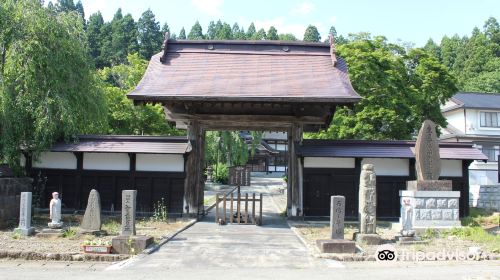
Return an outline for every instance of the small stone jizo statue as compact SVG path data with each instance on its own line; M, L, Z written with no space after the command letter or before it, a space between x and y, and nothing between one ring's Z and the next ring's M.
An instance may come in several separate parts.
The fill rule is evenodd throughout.
M57 192L53 192L52 194L52 198L49 205L50 212L50 216L51 222L47 224L49 228L56 229L61 228L63 224L61 221L61 201L59 198L59 193Z
M402 226L401 235L404 237L413 237L415 234L415 230L413 230L413 208L411 204L411 200L409 199L404 199L403 201L402 214Z

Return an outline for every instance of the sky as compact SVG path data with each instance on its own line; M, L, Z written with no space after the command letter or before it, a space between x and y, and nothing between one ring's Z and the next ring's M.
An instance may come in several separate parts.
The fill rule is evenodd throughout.
M417 47L425 45L429 37L439 43L444 35L470 35L474 27L482 28L485 21L491 16L500 21L500 0L357 0L243 0L105 0L81 0L85 10L86 17L99 10L106 21L111 20L117 9L122 8L123 14L131 13L136 21L144 11L150 8L162 26L167 21L172 33L178 34L183 26L188 33L195 21L199 20L205 34L209 22L220 19L232 25L236 22L246 30L251 22L255 23L257 30L263 28L267 31L271 25L276 27L279 33L291 33L301 40L307 25L312 24L317 27L324 40L333 24L338 33L344 35L351 33L368 32L374 35L384 35L392 42L413 42Z

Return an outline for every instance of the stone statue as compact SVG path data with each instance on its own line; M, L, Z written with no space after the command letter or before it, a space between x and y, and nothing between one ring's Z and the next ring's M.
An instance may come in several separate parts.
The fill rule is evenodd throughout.
M63 224L61 221L61 201L59 198L59 193L57 192L53 192L52 195L52 201L51 199L49 206L50 212L50 216L51 222L47 224L49 228L56 229L61 228Z
M413 207L411 204L411 200L408 198L404 199L403 200L402 211L401 216L402 214L402 226L401 235L404 237L411 237L415 235L415 231L413 229Z
M359 213L360 233L365 234L376 234L376 175L372 164L364 164L361 173L360 177L359 200Z
M431 180L438 180L441 169L441 164L439 150L439 144L436 132L436 125L430 120L425 120L420 128L417 140L415 146L416 170L418 181Z
M101 206L100 197L98 191L94 189L92 189L89 195L87 207L84 216L83 220L80 226L81 232L97 232L101 230Z

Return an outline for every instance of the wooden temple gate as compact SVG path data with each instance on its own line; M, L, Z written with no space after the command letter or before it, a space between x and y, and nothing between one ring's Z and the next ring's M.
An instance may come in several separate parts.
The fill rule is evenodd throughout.
M184 214L197 215L203 213L204 184L203 171L205 132L209 130L226 130L279 131L288 133L288 174L287 211L289 216L302 216L302 163L295 152L302 141L303 132L313 132L329 126L337 105L350 105L360 100L360 96L355 92L350 83L345 62L336 56L335 46L332 38L329 44L321 43L270 41L242 41L176 40L169 39L167 32L162 52L152 57L143 79L128 96L136 104L150 102L162 104L168 121L175 124L177 128L186 129L191 149L185 161Z

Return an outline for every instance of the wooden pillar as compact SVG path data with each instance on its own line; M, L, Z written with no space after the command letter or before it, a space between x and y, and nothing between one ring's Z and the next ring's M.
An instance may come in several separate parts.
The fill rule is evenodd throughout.
M296 154L296 150L299 145L301 145L303 133L303 125L294 123L290 129L289 142L288 144L289 148L289 155L290 163L289 161L288 179L289 199L291 193L291 207L288 211L289 216L299 217L303 216L303 212L301 200L301 191L302 179L299 170L301 167L301 163L300 159Z
M200 140L201 129L198 121L192 121L187 128L187 134L189 143L191 146L191 150L186 157L185 169L184 196L184 213L190 216L197 216L199 212L200 200L200 191L201 171L200 167L202 163L202 156L200 159L200 154L202 151Z
M81 152L75 152L74 154L77 160L76 180L76 188L74 198L75 204L74 202L75 208L76 209L84 209L85 207L85 199L81 199L86 196L82 192L82 184L83 162L83 153Z
M461 213L460 217L465 217L469 215L470 211L469 201L470 197L469 170L469 168L470 164L474 161L468 160L462 160L462 175L464 182L464 186L465 190L462 192L463 196L462 201L463 203L463 207L460 207Z
M415 165L416 167L416 162L415 158L410 158L409 161L409 174L410 180L416 180L416 170Z
M197 180L198 202L198 215L204 215L204 187L205 183L204 174L205 166L204 162L205 152L205 130L200 127L197 137L197 141L199 145L197 161L198 167L198 171L197 175L198 181Z
M354 184L355 194L356 194L354 198L355 204L356 205L355 214L359 213L359 192L360 178L362 167L362 162L363 158L355 158L355 167ZM358 216L358 220L359 222L359 218Z

